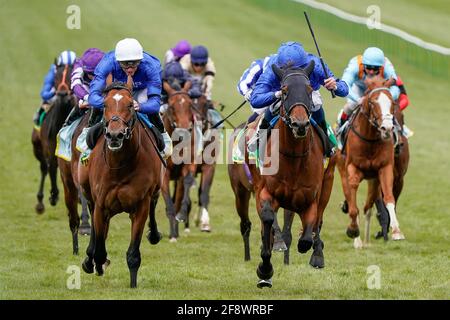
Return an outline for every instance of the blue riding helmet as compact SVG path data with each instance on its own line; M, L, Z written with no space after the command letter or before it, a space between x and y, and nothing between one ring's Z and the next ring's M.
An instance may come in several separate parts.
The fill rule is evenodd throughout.
M384 54L382 50L376 47L370 47L365 50L363 54L362 61L363 65L376 66L380 67L384 65L385 59Z
M176 61L172 61L165 66L162 77L164 81L170 79L168 78L173 78L178 79L182 81L186 80L185 77L185 73L180 63Z
M301 44L297 42L290 41L282 44L278 50L277 64L281 69L287 66L300 67L307 63L307 54Z
M68 50L61 52L61 53L57 59L57 65L72 65L75 61L76 57L76 53L73 51Z
M200 45L192 48L191 53L191 62L194 63L202 64L206 64L208 60L208 51L206 47Z

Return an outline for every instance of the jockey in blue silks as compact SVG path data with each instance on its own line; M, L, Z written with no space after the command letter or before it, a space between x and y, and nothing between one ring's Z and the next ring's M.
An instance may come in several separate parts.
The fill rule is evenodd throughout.
M323 103L321 96L318 90L322 86L329 90L333 90L337 96L343 97L347 96L349 90L347 85L344 81L334 78L334 75L325 64L327 70L328 78L326 77L319 58L312 54L308 53L303 49L302 45L296 42L286 42L281 45L276 55L271 57L268 62L267 66L274 64L281 68L292 67L296 67L305 68L311 60L314 60L315 66L309 77L310 84L314 91L312 94L313 105L311 109L312 117L319 126L327 133L327 126L324 111L322 107ZM280 81L273 71L271 67L267 67L259 78L255 85L250 98L250 102L254 109L264 109L264 117L258 130L265 129L269 129L271 120L275 117L276 106L272 105L281 97L282 94Z
M161 133L165 143L165 147L162 153L165 158L169 157L172 152L172 141L165 129L159 114L161 94L161 65L159 60L155 57L143 51L141 44L135 39L127 38L118 42L114 51L107 52L94 71L94 78L90 85L89 104L95 109L102 110L104 105L103 91L106 85L106 79L110 73L114 81L120 81L126 83L128 75L131 75L133 79L133 93L135 107L136 111L147 114L149 120Z
M43 112L48 110L50 104L53 100L56 92L54 81L55 81L56 70L56 66L61 65L73 65L76 59L76 53L69 50L67 50L60 53L60 54L54 63L50 66L49 70L44 79L44 83L40 93L41 97L43 101L41 105L35 115L33 119L36 125L39 125L39 120Z
M348 65L343 74L342 80L345 81L350 89L350 91L347 97L347 102L345 105L338 118L338 126L341 127L352 113L361 103L366 87L364 80L368 77L372 77L377 75L381 75L385 79L393 78L398 80L394 67L388 58L384 56L384 54L382 50L376 47L370 47L365 50L363 54L354 57L350 60ZM398 86L394 85L389 88L389 90L395 102L400 94L400 90Z

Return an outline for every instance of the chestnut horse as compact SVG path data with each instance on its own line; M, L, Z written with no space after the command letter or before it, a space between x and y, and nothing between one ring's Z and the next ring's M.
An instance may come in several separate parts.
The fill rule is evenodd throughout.
M385 80L380 77L375 77L366 80L367 89L362 104L355 114L350 124L346 143L344 149L344 155L340 152L338 165L345 197L348 207L351 222L347 229L347 234L350 238L354 238L354 248L360 248L364 245L359 237L360 233L358 223L357 192L360 182L364 179L368 179L368 192L364 208L364 214L366 218L365 231L365 243L369 242L369 231L372 208L376 200L382 195L384 204L389 214L393 240L400 240L405 238L400 230L395 210L396 198L400 194L403 183L403 176L406 171L409 154L407 150L402 159L402 163L398 163L399 168L397 176L398 189L395 197L393 193L394 179L394 163L393 122L394 102L388 88L395 83L391 80Z
M37 195L37 202L35 209L38 214L42 214L45 210L45 206L43 202L43 192L44 184L47 173L50 175L51 187L49 200L51 205L55 206L59 197L59 191L57 185L57 157L55 156L56 142L56 137L64 122L71 110L76 105L76 99L70 89L70 77L72 70L72 65L56 65L55 61L56 68L55 83L56 92L55 99L52 103L50 109L43 120L40 130L33 128L32 136L33 152L36 158L40 163L41 178Z
M167 131L174 141L174 154L167 160L167 166L161 191L166 205L166 214L169 220L170 229L169 240L174 243L179 236L178 227L178 222L175 218L177 212L180 210L183 190L179 188L183 183L185 177L190 172L189 167L194 164L193 154L194 146L194 140L192 134L194 123L194 115L192 111L192 101L188 93L189 81L181 90L173 89L167 82L163 82L163 86L168 95L168 107L163 116L164 125ZM170 181L175 180L175 189L172 198L170 194ZM183 148L185 145L188 149Z
M155 216L155 211L164 170L163 164L158 154L155 139L138 119L137 114L133 108L132 79L130 75L126 85L120 82L115 82L107 86L105 93L103 121L104 133L99 139L90 156L88 164L79 168L80 183L90 206L93 219L93 224L89 245L86 251L87 255L82 265L84 272L93 273L95 263L95 268L98 275L103 275L104 271L103 266L108 263L105 243L111 218L118 213L127 212L131 220L131 241L126 255L128 267L130 272L130 286L134 289L137 285L137 274L141 263L140 244L146 221L149 215L149 231L147 237L151 244L156 244L161 240L161 235L158 231Z
M324 180L325 172L323 161L324 149L321 143L319 134L311 125L310 118L311 114L310 109L312 102L311 94L313 90L309 83L309 76L314 68L314 60L304 69L299 68L282 70L273 64L272 69L280 80L283 94L281 102L280 113L281 120L275 126L263 152L271 155L270 159L265 159L260 168L250 163L246 157L254 183L257 211L262 223L262 243L261 256L262 260L257 269L257 274L259 278L258 287L272 287L273 268L270 261L273 242L272 226L275 214L280 207L299 213L302 222L303 230L297 245L299 253L306 253L314 244L314 250L311 262L315 268L323 266L323 244L320 235L323 212L319 212L319 203L322 199L322 190L331 191L331 186L323 188L330 181Z

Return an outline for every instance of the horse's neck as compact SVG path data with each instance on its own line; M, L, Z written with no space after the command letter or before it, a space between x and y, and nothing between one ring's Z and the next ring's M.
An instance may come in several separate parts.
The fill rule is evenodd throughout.
M129 168L137 160L138 150L142 133L140 130L143 130L140 124L136 123L135 127L132 134L131 138L124 141L121 149L114 152L107 148L105 139L105 149L107 165L112 169L117 168Z
M361 110L356 117L354 121L354 125L356 130L365 138L370 139L375 139L379 138L379 133L375 126L372 125L369 121L368 116L369 118L369 113L365 110ZM362 113L364 112L365 114Z

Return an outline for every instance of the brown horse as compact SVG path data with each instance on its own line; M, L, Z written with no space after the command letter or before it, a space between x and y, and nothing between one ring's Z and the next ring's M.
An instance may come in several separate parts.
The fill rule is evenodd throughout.
M322 190L331 190L331 186L323 188L328 181L324 180L325 172L323 161L324 149L318 131L312 128L310 120L310 107L312 103L311 95L312 91L308 78L314 67L313 61L304 69L297 69L289 68L283 71L275 65L271 66L274 72L280 80L283 94L280 110L280 121L276 124L271 137L267 142L264 152L271 155L270 159L265 159L260 168L246 160L254 181L256 201L256 207L262 223L262 243L261 256L262 260L257 269L257 274L259 278L258 287L272 287L273 268L270 261L273 242L272 227L276 211L281 207L298 213L302 221L303 230L297 245L299 253L305 253L314 245L313 257L310 262L316 267L322 267L324 263L323 254L323 244L320 235L323 212L319 212L319 203L322 199Z
M87 166L81 166L79 170L80 183L87 199L93 216L93 227L91 231L90 243L86 251L87 256L82 265L84 272L93 273L95 264L95 268L98 275L104 275L104 264L108 263L105 243L111 218L118 213L128 212L131 220L131 240L127 253L127 262L130 273L130 287L137 287L137 275L141 260L139 247L147 218L149 216L149 231L147 237L151 244L156 244L161 240L161 235L158 231L155 216L155 211L164 170L163 164L159 157L155 139L138 119L138 116L133 107L132 86L132 79L129 75L127 84L115 82L107 86L105 90L104 113L103 117L104 133L99 139L90 156Z
M195 167L191 168L194 164L194 140L192 134L194 126L194 115L192 111L192 101L188 93L190 83L186 82L185 86L179 90L173 89L167 82L163 82L164 89L168 95L168 107L163 117L164 125L167 131L174 141L174 154L167 160L167 166L161 191L166 205L166 214L169 220L170 228L169 240L174 243L179 236L178 227L178 222L175 218L176 214L181 208L181 199L182 189L177 193L177 187L182 185L185 177L190 171L195 171ZM175 180L175 188L173 198L170 194L170 181Z
M61 179L64 187L64 198L69 218L69 226L72 234L73 254L78 256L78 232L83 235L90 235L89 217L86 199L82 194L78 179L78 166L80 153L76 147L76 142L84 127L87 127L90 112L86 112L75 130L73 134L71 143L72 157L70 161L67 161L61 158L58 158L58 167L59 165ZM78 203L80 199L82 210L81 217L82 223L80 226L80 218L78 214Z
M55 61L56 68L55 83L56 92L54 101L52 103L48 112L43 120L40 130L34 128L32 134L33 152L36 158L40 163L41 178L37 195L37 202L35 209L38 214L42 214L45 210L45 206L43 202L43 191L46 174L50 174L51 187L49 200L51 205L55 206L58 200L59 192L57 185L57 157L55 156L56 142L56 137L71 109L76 103L76 99L70 89L70 77L72 70L72 65L56 65Z
M350 238L354 238L354 248L361 248L363 244L359 236L357 197L357 192L360 182L364 179L368 179L368 192L364 209L366 219L365 232L365 243L369 242L369 230L373 204L382 194L384 203L388 211L393 240L405 239L400 230L395 210L396 198L393 193L394 177L394 163L393 122L394 102L388 88L394 84L392 80L384 80L380 76L366 80L367 90L362 104L349 125L349 129L344 151L345 156L340 152L338 165L345 197L348 207L351 222L347 229L347 234ZM406 144L406 150L402 156L398 168L397 178L398 184L397 199L401 191L409 157L409 153Z

